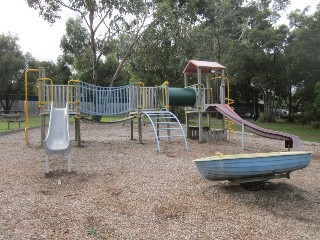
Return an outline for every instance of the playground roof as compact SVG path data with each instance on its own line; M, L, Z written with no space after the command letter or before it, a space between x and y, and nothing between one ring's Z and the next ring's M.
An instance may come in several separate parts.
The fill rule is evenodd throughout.
M184 70L183 73L187 73L191 74L193 73L197 73L197 68L199 67L201 70L202 74L208 74L210 73L212 69L225 69L225 67L216 62L202 61L194 60L190 60Z

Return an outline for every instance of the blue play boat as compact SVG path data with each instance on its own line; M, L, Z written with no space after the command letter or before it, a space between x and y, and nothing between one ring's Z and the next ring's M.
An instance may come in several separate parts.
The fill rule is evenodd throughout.
M246 154L230 155L226 155L218 154L220 155L195 160L193 160L201 176L209 180L216 181L226 180L240 182L247 182L262 181L277 178L289 178L289 174L293 171L307 167L309 165L311 158L311 152L299 151L294 152L282 152L260 153Z

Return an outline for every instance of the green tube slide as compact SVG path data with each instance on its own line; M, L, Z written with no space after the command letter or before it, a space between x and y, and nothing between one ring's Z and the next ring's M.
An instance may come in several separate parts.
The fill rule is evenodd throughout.
M196 93L194 89L190 88L179 88L169 87L169 102L170 106L194 106L194 105L196 101Z

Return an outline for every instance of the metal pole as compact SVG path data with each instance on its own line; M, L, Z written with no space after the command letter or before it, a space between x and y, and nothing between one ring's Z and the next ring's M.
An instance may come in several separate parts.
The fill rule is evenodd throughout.
M243 151L244 149L244 123L242 123L242 142L241 145Z
M25 138L26 144L29 144L29 117L28 100L28 72L39 72L39 69L29 69L25 70L25 93L24 110L26 123L25 132Z

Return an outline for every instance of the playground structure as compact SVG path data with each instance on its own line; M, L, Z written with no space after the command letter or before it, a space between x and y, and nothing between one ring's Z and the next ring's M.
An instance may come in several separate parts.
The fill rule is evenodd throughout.
M54 85L52 79L46 78L43 69L28 69L25 73L25 89L26 95L25 104L26 126L25 133L26 143L29 143L28 130L28 97L27 92L28 72L39 72L38 87L38 99L41 122L41 145L45 143L46 155L46 164L48 154L70 153L70 145L68 121L68 116L73 114L75 121L75 139L80 146L81 142L80 125L82 115L110 116L127 114L126 120L131 120L131 139L133 139L133 118L137 118L138 124L139 143L142 143L142 116L145 115L149 120L153 128L158 152L161 150L160 141L166 138L169 142L172 138L182 138L187 152L188 150L187 137L196 138L200 141L227 140L227 131L231 132L233 122L242 126L242 148L243 146L245 128L261 136L285 141L285 146L289 149L300 150L300 141L298 137L289 134L267 130L256 126L244 120L235 113L230 106L233 102L230 96L230 81L224 74L225 67L218 63L202 61L190 60L184 70L184 88L170 88L168 82L164 82L161 86L153 87L147 87L141 82L134 84L118 87L105 87L97 86L76 80L70 80L67 85ZM168 109L172 106L184 106L186 119L186 134L178 118ZM57 114L61 119L57 120L61 125L53 124L49 125L47 140L45 141L45 118L50 114L50 123L54 112L61 112L65 114ZM218 112L225 116L221 118L221 128L217 129L211 128L212 116ZM50 128L58 128L68 132L65 134L59 134ZM197 125L191 125L191 119L197 119ZM71 161L68 156L68 170L71 170ZM207 123L203 124L203 115L207 115ZM196 79L191 77L196 74Z
M217 111L208 107L214 104L225 104L229 105L233 104L233 100L230 97L230 84L229 79L225 76L224 71L225 67L220 64L215 62L211 62L191 60L184 69L184 84L186 89L193 89L195 98L192 105L186 106L186 122L187 136L191 138L198 138L199 142L214 140L227 140L227 132L228 130L230 135L233 130L231 126L233 122L229 119L222 118L221 129L215 129L211 128L212 114ZM198 123L195 127L190 124L190 120L194 116L198 119ZM196 83L189 85L189 77L192 75L196 75ZM203 115L207 115L207 124L203 124Z
M195 100L193 101L194 105L190 107L186 107L186 128L188 137L198 137L200 142L203 141L227 139L227 131L232 132L232 124L236 123L242 127L242 149L244 149L244 128L260 136L285 141L285 146L289 151L291 147L295 150L300 150L301 146L299 137L285 133L261 128L243 119L234 112L231 106L234 102L230 97L230 80L225 76L224 71L225 67L218 63L202 61L190 60L185 69L184 70L184 75L185 89L192 88L194 91ZM211 115L216 112L221 113L224 117L222 120L221 129L211 129ZM198 126L191 126L189 119L191 115L195 115L198 119ZM197 83L189 86L189 75L196 75ZM208 122L205 127L202 117L205 113L207 116Z

